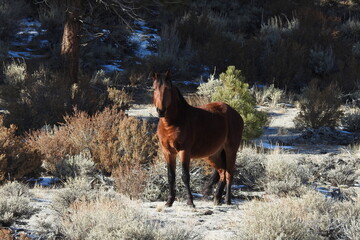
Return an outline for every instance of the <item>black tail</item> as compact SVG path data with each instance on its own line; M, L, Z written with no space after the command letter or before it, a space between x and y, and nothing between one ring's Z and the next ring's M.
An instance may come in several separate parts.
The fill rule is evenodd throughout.
M224 168L227 169L226 162L226 153L224 149L223 149L221 153L221 158L224 164Z

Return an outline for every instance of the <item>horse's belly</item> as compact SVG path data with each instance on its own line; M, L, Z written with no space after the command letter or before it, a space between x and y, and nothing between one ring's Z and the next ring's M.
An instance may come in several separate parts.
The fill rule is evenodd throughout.
M208 134L201 135L196 138L191 150L191 154L192 158L201 158L213 155L219 151L223 148L226 141L226 133L227 132L224 131L220 132L216 132L212 134L206 133Z

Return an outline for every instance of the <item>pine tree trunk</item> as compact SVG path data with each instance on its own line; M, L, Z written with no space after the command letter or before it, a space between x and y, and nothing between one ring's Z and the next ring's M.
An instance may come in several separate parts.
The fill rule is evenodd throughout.
M64 72L64 76L65 80L69 86L73 84L78 82L78 74L80 51L80 38L81 24L80 20L81 0L67 0L66 2L67 8L66 17L64 25L64 31L63 33L61 50L60 54L63 62Z

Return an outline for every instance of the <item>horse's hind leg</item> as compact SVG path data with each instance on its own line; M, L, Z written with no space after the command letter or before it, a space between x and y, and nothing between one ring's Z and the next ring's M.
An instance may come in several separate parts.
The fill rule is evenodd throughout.
M226 182L225 182L226 162L226 155L224 149L222 149L216 154L207 158L209 160L211 165L215 168L217 173L215 173L214 172L212 181L210 184L211 186L217 182L218 182L218 186L215 193L214 198L214 205L220 205L224 189Z
M203 195L205 196L209 196L211 195L213 190L213 186L217 183L218 183L218 182L220 178L220 176L217 170L215 169L209 181L208 182L205 186L203 190Z
M214 198L214 205L220 205L225 185L226 184L225 179L225 169L218 169L219 175L220 177L218 185Z
M225 203L229 205L231 205L231 187L233 179L233 174L235 166L236 158L236 151L227 151L226 154L226 170L225 174L226 184L226 192Z

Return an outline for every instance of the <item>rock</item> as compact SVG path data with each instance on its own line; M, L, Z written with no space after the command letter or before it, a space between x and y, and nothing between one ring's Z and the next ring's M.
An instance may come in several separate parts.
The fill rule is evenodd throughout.
M204 212L204 215L212 215L213 213L213 211L212 210L208 210Z

